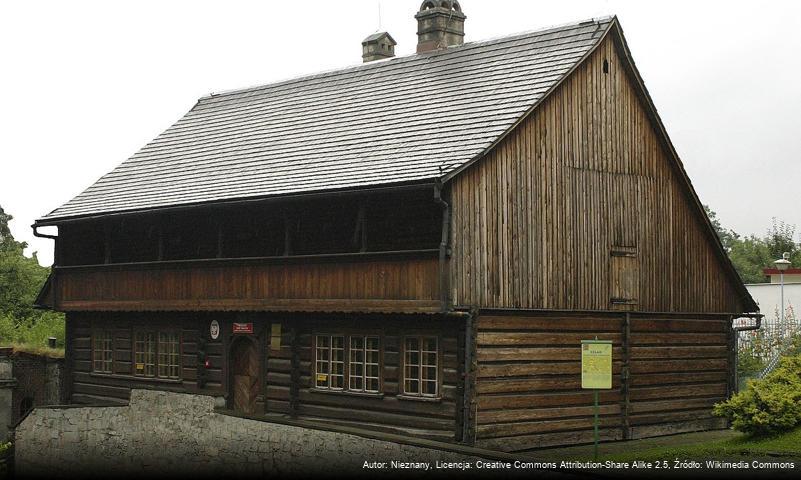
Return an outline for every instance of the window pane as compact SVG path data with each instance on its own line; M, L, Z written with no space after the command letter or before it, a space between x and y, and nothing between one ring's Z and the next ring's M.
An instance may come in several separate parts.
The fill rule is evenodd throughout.
M164 378L179 378L179 341L177 332L160 332L158 336L158 376Z
M111 331L94 331L92 344L93 356L93 371L103 373L112 373L113 359L113 336Z
M316 338L316 367L315 386L319 388L328 388L329 374L329 366L330 354L329 350L330 346L330 337L322 335L318 335Z
M437 396L438 374L438 344L437 337L407 337L404 344L405 348L404 363L404 393L415 395Z
M344 336L331 336L331 360L330 387L333 389L340 389L344 388Z
M379 356L380 352L379 345L379 337L365 337L365 370L364 374L365 378L365 391L374 392L379 392Z
M155 376L155 359L156 347L155 334L152 332L136 332L134 346L134 362L135 360L134 371L135 375L151 377Z

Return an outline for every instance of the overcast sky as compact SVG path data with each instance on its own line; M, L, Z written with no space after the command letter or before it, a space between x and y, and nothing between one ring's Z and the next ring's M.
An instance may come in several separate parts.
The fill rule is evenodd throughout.
M29 243L44 265L52 262L52 241L33 238L30 226L34 220L72 198L141 147L188 111L199 97L217 91L262 84L294 76L356 64L361 61L361 39L379 29L379 0L229 1L26 1L0 1L0 205L15 218L11 226L14 236ZM618 15L635 60L701 200L717 211L724 225L742 234L764 234L774 216L801 227L801 2L669 1L604 1L460 0L466 18L466 42L611 14ZM415 13L421 0L382 0L380 29L389 31L398 42L397 55L413 54L416 41Z

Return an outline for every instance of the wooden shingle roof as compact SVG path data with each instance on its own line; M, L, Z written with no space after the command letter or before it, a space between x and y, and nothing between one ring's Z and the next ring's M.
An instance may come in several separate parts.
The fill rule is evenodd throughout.
M615 20L610 17L457 46L434 52L412 55L201 98L188 113L151 142L76 197L38 221L44 223L70 218L222 201L436 180L480 156L593 50Z

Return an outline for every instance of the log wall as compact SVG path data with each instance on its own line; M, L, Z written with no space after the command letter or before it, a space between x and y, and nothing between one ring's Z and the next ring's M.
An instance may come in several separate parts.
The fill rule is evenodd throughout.
M327 423L365 428L373 430L405 433L414 436L450 441L458 439L461 425L462 385L462 325L456 321L429 317L377 318L363 318L358 319L320 320L295 318L289 321L281 321L283 336L280 351L271 351L267 366L266 411ZM379 336L382 350L380 371L382 372L380 395L372 395L326 392L313 389L314 333L340 333L341 332ZM435 400L415 399L402 396L402 336L411 334L437 335L440 345L440 398ZM296 366L293 372L293 352L296 357ZM297 388L293 391L293 375Z
M456 305L475 305L485 308L514 308L582 310L628 310L670 312L742 312L742 305L720 250L680 174L682 169L667 153L610 36L528 117L482 159L455 177L451 184L453 248L450 291Z
M152 388L170 391L224 395L225 344L222 338L218 341L209 341L205 348L212 367L206 370L206 385L202 388L197 387L197 372L198 368L197 347L202 328L207 330L209 322L215 317L199 314L171 314L168 320L160 314L153 315L112 313L93 314L89 313L67 313L66 361L67 373L66 380L70 403L83 404L110 404L127 402L131 388ZM155 330L166 327L173 328L180 334L181 368L181 380L167 380L134 376L133 353L133 333L135 328ZM94 331L111 330L113 337L113 358L111 374L92 372L92 336ZM230 324L223 322L223 328Z
M329 424L344 425L453 442L461 437L463 394L463 324L458 320L429 315L412 315L402 316L274 314L263 313L243 314L220 312L156 312L152 313L72 312L67 314L66 386L70 404L122 404L129 400L131 389L142 388L228 397L230 402L230 350L239 334L232 334L233 322L252 322L254 326L252 337L256 342L260 360L260 390L255 402L257 414L288 416ZM375 335L380 338L380 393L373 394L321 391L313 388L314 337L315 333ZM132 352L134 331L139 328L157 330L165 327L178 329L181 336L181 380L163 380L134 376ZM437 336L439 345L439 397L431 399L414 398L402 395L402 344L404 335ZM101 330L112 331L114 346L112 374L92 372L92 334ZM206 369L206 384L199 388L197 350L199 337L204 336L211 368ZM209 325L212 320L219 321L221 334L216 341L209 338ZM281 325L280 346L272 348L273 325Z
M581 339L597 339L613 341L613 389L599 391L601 441L629 439L722 427L726 424L711 414L711 405L725 399L730 387L729 334L729 318L724 316L655 316L635 314L574 314L517 312L513 314L482 314L478 319L477 350L478 371L476 445L506 451L520 451L551 446L590 443L593 439L593 390L581 390Z

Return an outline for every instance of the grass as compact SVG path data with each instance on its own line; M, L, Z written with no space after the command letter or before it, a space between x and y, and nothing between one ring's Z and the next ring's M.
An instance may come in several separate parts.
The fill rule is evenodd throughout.
M796 427L795 429L786 433L774 436L761 438L742 434L733 438L709 442L639 450L634 450L618 454L604 456L601 460L609 460L625 462L637 460L652 461L678 458L682 459L733 458L776 457L788 457L801 459L801 427Z
M23 343L11 343L7 345L0 345L4 347L12 347L15 352L22 352L55 358L64 358L64 348L50 348L46 346L34 345Z

